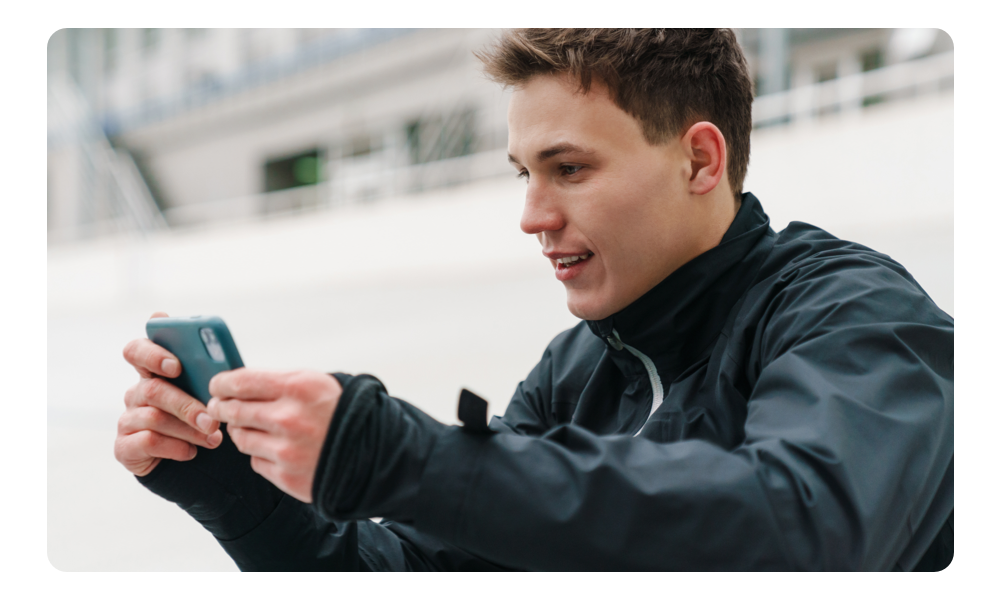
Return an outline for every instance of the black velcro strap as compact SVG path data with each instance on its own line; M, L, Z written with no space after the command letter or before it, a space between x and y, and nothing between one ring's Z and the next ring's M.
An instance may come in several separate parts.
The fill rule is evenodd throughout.
M463 388L460 394L458 408L458 418L463 424L463 429L470 432L481 433L489 432L487 420L487 410L488 402L472 392Z

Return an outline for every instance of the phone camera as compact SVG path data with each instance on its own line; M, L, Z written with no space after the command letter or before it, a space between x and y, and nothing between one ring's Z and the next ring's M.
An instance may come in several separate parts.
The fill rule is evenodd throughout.
M225 355L221 346L214 332L211 328L202 328L200 331L200 336L210 357L215 361L220 362L225 362Z

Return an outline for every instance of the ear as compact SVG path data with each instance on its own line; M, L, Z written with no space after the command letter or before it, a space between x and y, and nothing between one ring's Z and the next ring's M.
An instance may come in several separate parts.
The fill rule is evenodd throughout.
M708 193L717 187L726 172L727 156L726 142L720 130L713 124L706 121L693 124L681 139L682 145L691 165L691 173L689 181L689 191L694 194L701 195Z

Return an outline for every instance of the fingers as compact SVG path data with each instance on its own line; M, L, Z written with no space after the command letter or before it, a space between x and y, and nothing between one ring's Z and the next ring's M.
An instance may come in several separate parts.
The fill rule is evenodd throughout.
M209 386L209 390L213 397L224 398L259 399L266 400L280 397L283 393L287 377L287 373L265 371L253 369L241 368L220 373L211 379Z
M163 458L180 461L187 461L193 459L197 453L197 447L182 440L166 436L153 431L145 430L125 436L120 436L116 439L115 450L115 458L131 472L140 476L148 474L158 463Z
M188 426L206 434L210 434L218 429L219 423L208 414L205 407L200 401L185 393L167 381L159 378L142 379L126 393L125 402L128 407L150 406L157 408L175 417Z
M250 400L248 401L233 399L212 398L209 402L207 408L209 416L221 422L226 422L232 427L247 427L260 430L269 431L273 430L275 425L274 420L270 413L273 412L273 403Z
M118 421L118 436L127 436L142 430L151 430L166 436L178 439L210 449L217 447L222 441L222 432L218 429L209 434L198 431L194 429L174 416L155 407L149 406L140 406L126 411Z
M169 352L160 346L147 339L143 338L130 341L123 350L123 356L139 373L141 377L148 378L157 375L172 378L178 376L181 372L181 366L178 360Z
M285 452L278 445L280 440L264 432L248 428L229 426L227 430L237 449L244 454L261 458L273 463L283 461Z

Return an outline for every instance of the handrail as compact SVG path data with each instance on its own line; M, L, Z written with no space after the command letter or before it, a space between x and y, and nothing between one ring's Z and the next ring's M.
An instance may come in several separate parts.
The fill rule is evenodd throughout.
M863 107L865 100L914 88L937 87L954 77L954 52L946 52L911 61L843 77L820 83L799 87L773 94L757 97L753 104L753 121L755 128L788 120L809 119L825 110L855 110Z
M55 236L86 237L107 230L138 233L142 235L167 227L167 222L153 198L130 154L123 150L114 148L97 123L83 95L73 82L64 77L51 77L48 82L50 149L70 149L74 158L80 165L79 179L73 185L78 191L83 217L70 224L67 229L52 232Z

